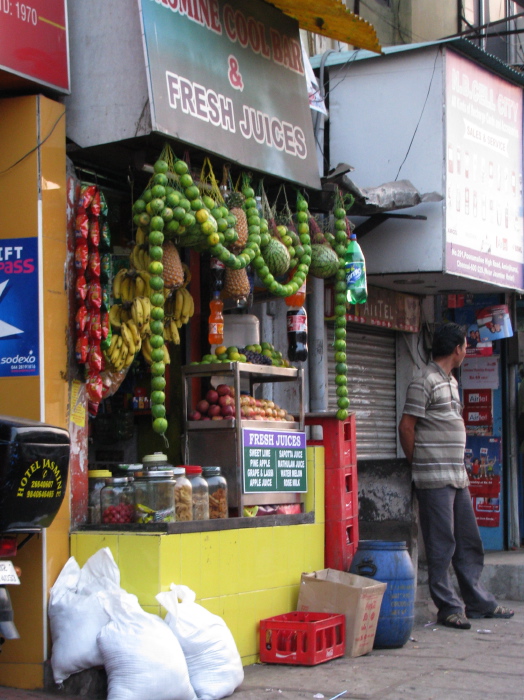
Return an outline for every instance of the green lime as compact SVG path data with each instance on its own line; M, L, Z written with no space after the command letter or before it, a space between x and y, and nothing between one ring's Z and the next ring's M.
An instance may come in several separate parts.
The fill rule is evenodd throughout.
M163 266L161 262L156 261L152 261L149 265L148 270L151 275L162 275L163 271Z
M154 419L159 419L164 417L166 413L166 409L164 405L162 404L156 404L151 406L151 413Z
M177 175L182 175L188 172L188 166L186 162L182 160L177 160L174 166L174 170Z
M181 198L179 193L175 191L165 196L167 197L165 202L167 207L173 208L173 209L179 205L180 199Z
M162 321L163 320L154 320L150 321L150 327L151 331L154 335L152 336L151 341L152 343L152 338L155 336L159 336L162 338L162 342L163 344L163 339L164 325Z
M137 199L133 205L133 211L135 214L139 214L143 212L144 211L146 206L146 202L142 199Z
M349 407L350 403L349 399L346 397L341 397L337 399L337 403L338 407L342 409L346 409Z
M185 188L184 192L188 200L192 201L198 199L201 204L200 197L200 193L198 188L196 185L192 185ZM202 207L197 207L200 208Z
M151 218L150 225L151 230L158 231L162 231L164 228L165 222L162 216L156 215Z
M339 375L347 375L347 364L343 362L337 362L335 366L335 370L338 376Z
M346 397L348 394L348 390L347 386L345 386L339 385L341 386L337 386L336 393L337 397Z
M162 212L161 216L165 223L169 223L173 218L173 212L172 208L168 207L165 207Z
M166 384L166 379L162 376L151 377L151 389L161 391L165 388Z
M159 159L154 163L153 168L155 172L156 173L160 173L164 174L167 173L168 169L168 164L165 160L161 159Z
M149 280L149 283L152 290L158 291L162 290L164 286L163 278L159 275L152 275ZM160 306L162 304L155 304L156 306Z
M345 352L341 351L337 351L335 354L335 361L338 363L345 363L347 358L347 356Z
M165 373L165 366L164 362L160 361L158 362L153 362L150 369L151 371L152 376L163 376Z
M164 352L163 347L161 348L153 348L151 351L151 357L154 363L155 362L159 362L163 360L164 356Z
M336 414L336 418L341 421L345 421L347 419L348 415L348 411L345 409L339 409Z
M193 179L189 173L184 173L180 178L180 183L183 188L186 189L193 186Z
M149 239L148 240L150 245L153 246L161 246L164 241L164 234L160 231L151 231L149 235Z
M157 292L155 292L151 294L150 299L152 306L157 307L163 307L164 301L164 297L163 293Z
M151 245L149 249L149 254L150 258L154 261L158 261L162 260L163 254L163 250L161 246L162 245Z
M346 341L341 339L336 339L334 342L334 347L335 351L339 351L344 353L345 355L345 352L347 345Z
M163 199L159 198L156 198L151 201L149 205L153 214L157 214L161 212L164 208L164 203Z
M167 190L168 180L167 176L163 173L156 173L153 178L153 181L155 185L159 185L164 187L165 189L165 195L167 194Z
M153 198L152 194L151 189L147 188L142 194L141 199L142 199L147 203L151 202L152 198Z
M163 307L157 306L159 307L152 307L151 310L151 315L152 319L158 321L162 321L164 318L164 311Z
M159 334L155 334L150 336L150 343L153 349L155 349L162 348L164 344L164 340L163 335Z
M166 194L164 185L156 184L151 189L153 197L154 198L161 198L165 197Z
M155 418L152 425L154 431L160 434L164 434L166 432L168 425L168 423L166 419L162 417L158 418Z
M346 386L347 384L347 376L342 374L337 374L335 377L335 384L338 386Z

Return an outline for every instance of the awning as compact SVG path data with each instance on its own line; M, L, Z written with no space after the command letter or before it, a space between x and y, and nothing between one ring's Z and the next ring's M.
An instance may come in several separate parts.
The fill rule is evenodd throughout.
M381 48L375 30L371 24L346 9L345 5L339 0L265 0L270 4L278 8L285 14L297 20L301 29L316 33L343 42L360 49L365 49L381 54Z

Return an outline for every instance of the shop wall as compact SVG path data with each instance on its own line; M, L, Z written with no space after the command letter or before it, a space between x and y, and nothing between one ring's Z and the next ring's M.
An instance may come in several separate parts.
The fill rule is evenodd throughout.
M142 607L150 613L164 614L154 596L159 592L168 590L172 582L189 586L197 594L197 601L207 609L223 618L232 632L244 664L255 663L258 659L258 624L261 619L296 610L301 572L324 568L324 447L308 447L307 452L309 490L305 510L315 512L315 523L306 525L263 527L174 535L156 533L82 532L72 533L71 552L81 566L101 547L109 547L120 569L122 587L137 596Z
M40 351L39 376L0 377L0 413L44 421L62 427L67 427L66 341L67 301L64 280L64 268L66 253L65 143L64 106L41 95L0 100L0 171L6 171L0 178L0 239L37 237L39 254L39 308L35 309L35 319L39 319ZM34 538L18 553L15 563L22 568L22 584L11 589L16 624L22 639L5 643L0 660L0 684L29 688L41 687L43 683L43 664L47 656L48 647L46 606L48 590L69 555L69 496L67 492L60 511L48 531Z
M330 168L341 162L351 164L354 168L349 177L359 188L374 187L397 180L409 180L420 193L435 192L442 196L443 188L444 133L443 128L443 61L440 47L436 46L427 49L413 50L362 60L357 59L340 67L329 66L329 84L337 87L330 94ZM368 275L405 272L416 270L420 272L442 270L443 254L443 202L421 204L408 210L410 215L424 215L428 220L389 219L388 223L373 230L359 240L366 258ZM351 216L357 226L362 219Z

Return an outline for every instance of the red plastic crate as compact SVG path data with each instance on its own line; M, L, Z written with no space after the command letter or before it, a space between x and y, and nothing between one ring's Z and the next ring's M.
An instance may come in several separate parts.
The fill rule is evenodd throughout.
M310 612L292 612L259 621L260 623L259 639L260 645L260 662L303 665L316 665L344 655L345 647L345 616L341 614L334 614Z
M356 423L355 414L350 414L345 421L338 420L334 415L330 416L324 416L315 414L305 416L305 424L311 426L321 426L323 434L322 440L308 440L307 444L311 446L317 445L325 447L325 470L356 465Z
M325 520L344 520L352 517L356 515L358 511L358 498L357 471L356 467L351 466L338 469L333 469L325 470Z
M325 525L325 567L335 569L342 571L348 571L358 546L359 535L358 516L354 516L344 520L326 520Z

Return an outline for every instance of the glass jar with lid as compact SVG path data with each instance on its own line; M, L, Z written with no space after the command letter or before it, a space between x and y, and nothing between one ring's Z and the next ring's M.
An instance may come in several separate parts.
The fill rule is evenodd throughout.
M220 466L206 466L202 468L202 476L207 481L209 496L209 519L228 518L228 497L227 482L224 476L222 475Z
M135 472L135 508L136 522L141 523L175 522L175 477L173 469L149 469Z
M161 452L155 452L151 454L146 455L142 458L143 470L157 469L171 469L174 467L168 461L167 455Z
M113 477L105 479L105 485L100 492L101 522L107 524L124 524L134 522L134 491L133 480L128 477L123 476L119 477Z
M184 465L187 478L191 481L192 489L193 513L193 520L205 520L209 519L209 494L207 481L202 477L202 467L194 465Z
M178 466L173 469L176 481L175 484L175 498L176 520L178 522L191 521L193 518L193 510L192 487L191 481L186 476L186 472L184 466Z
M101 524L101 501L100 497L101 491L104 488L106 479L113 477L111 471L104 469L90 469L88 472L88 523L93 524Z

